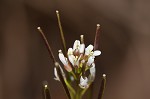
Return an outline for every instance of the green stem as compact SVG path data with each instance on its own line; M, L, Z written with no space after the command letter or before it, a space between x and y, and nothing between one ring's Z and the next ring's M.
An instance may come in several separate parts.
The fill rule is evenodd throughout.
M80 88L78 86L77 92L74 99L82 99Z
M64 77L60 68L60 66L58 62L56 62L55 64L55 68L56 67L59 78L62 84L67 96L68 96L68 99L71 99L71 96L65 81L66 81L66 78Z
M74 96L76 93L72 86L70 85L66 79L65 78L65 82L70 91Z
M73 71L69 72L71 73L75 80L77 80L77 78Z
M48 83L49 82L45 81L43 83L43 99L51 99L50 92L48 87Z
M66 44L66 43L63 31L60 19L59 11L57 9L56 13L58 21L58 23L60 31L62 42L64 49L65 53L67 53Z
M84 88L81 92L81 96L83 96L88 89L87 87L85 90ZM89 85L90 87L90 84Z
M52 58L53 63L57 62L56 61L56 60L52 51L52 49L44 33L40 27L36 28L38 29L43 39L49 53L51 60Z
M102 99L104 94L104 92L106 85L106 75L104 73L102 79L100 89L98 97L98 99Z
M99 45L100 33L100 24L97 24L96 32L95 37L94 46L94 50L97 50Z

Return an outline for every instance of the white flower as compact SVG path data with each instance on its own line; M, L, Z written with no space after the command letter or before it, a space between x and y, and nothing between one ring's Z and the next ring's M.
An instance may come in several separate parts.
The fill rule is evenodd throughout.
M67 55L68 54L69 55L73 55L73 50L74 49L70 48L69 47Z
M87 77L83 78L81 75L80 80L80 82L79 86L84 89L89 87L88 82L88 78Z
M95 63L92 63L92 67L90 69L90 74L94 76L95 74L95 70L96 72L95 67Z
M68 60L64 55L60 49L59 52L59 58L60 60L63 64L65 68L68 72L71 72L72 70L72 68L68 62Z
M84 53L85 48L85 44L81 44L79 50L80 53Z
M60 81L57 71L56 67L54 68L54 72L55 78L53 79Z
M70 62L72 65L73 66L79 66L79 60L80 60L82 56L81 54L78 58L78 56L74 56L73 54L73 50L74 49L70 48L68 50L68 58Z
M59 52L59 57L60 61L64 64L63 65L67 66L68 65L68 61L66 57L64 55L60 49Z
M90 81L94 81L96 72L95 65L95 63L93 63L91 68L90 69Z
M91 66L92 63L94 63L94 57L90 56L88 59L87 64L87 66Z
M93 45L90 44L85 50L85 55L89 56L93 56L95 59L95 56L99 56L101 53L101 51L97 50L93 52Z
M61 73L64 79L65 77L66 79L65 74L63 70L59 64L60 63L55 62L55 66L59 66ZM53 79L60 81L56 67L54 67L54 74L55 78Z
M80 41L79 40L75 40L73 47L73 51L78 51L80 46Z
M73 50L74 49L70 48L68 50L68 58L71 64L74 66L75 64L74 65L75 60L75 56L73 54Z
M91 53L93 49L93 45L90 44L85 50L85 55L89 56Z

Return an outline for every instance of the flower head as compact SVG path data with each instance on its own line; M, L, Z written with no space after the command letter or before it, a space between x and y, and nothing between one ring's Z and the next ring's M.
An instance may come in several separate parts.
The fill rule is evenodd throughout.
M90 44L90 45L85 48L85 44L84 44L82 39L81 43L79 40L75 40L74 45L73 43L73 48L69 48L67 52L67 56L65 57L61 50L59 50L59 55L58 55L60 60L64 66L65 69L69 72L71 72L75 74L80 74L80 81L79 86L82 88L88 88L89 84L89 82L93 82L95 77L95 62L94 64L95 57L100 55L101 53L101 51L97 50L93 51L93 45ZM85 73L88 69L90 72L88 79L84 74L85 74ZM83 40L83 36L81 36L82 38ZM72 76L75 77L75 76L76 75ZM84 76L84 77L83 79L83 74Z

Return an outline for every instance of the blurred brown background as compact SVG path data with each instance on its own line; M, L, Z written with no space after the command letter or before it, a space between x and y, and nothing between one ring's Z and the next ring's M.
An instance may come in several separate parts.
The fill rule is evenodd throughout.
M1 0L0 3L0 99L42 99L41 88L43 79L49 82L51 94L53 99L66 99L62 88L59 82L54 80L53 69L53 64L49 57L48 53L41 37L39 33L36 28L40 25L45 32L57 58L58 50L62 48L60 40L59 31L56 18L55 11L57 9L60 11L63 28L65 35L68 47L72 47L72 45L75 39L79 39L80 34L84 34L85 36L86 45L93 43L95 34L96 24L99 23L101 24L101 34L100 45L99 49L102 51L102 55L98 58L96 62L97 74L96 79L94 84L94 88L93 92L94 94L92 99L96 99L98 92L102 73L107 73L107 85L104 97L104 99L150 99L150 53L150 15L149 11L150 7L150 0L70 0Z

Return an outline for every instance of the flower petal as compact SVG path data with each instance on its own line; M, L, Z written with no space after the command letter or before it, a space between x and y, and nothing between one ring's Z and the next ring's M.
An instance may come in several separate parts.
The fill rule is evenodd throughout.
M73 55L68 55L68 58L70 62L74 67L75 64L75 56Z
M90 74L88 78L89 82L93 82L95 78L96 71L95 67L95 63L93 63L91 68L90 69Z
M76 57L75 66L79 67L79 63L82 56L82 53L77 59Z
M64 68L69 72L73 71L72 70L72 66L71 68L70 64L66 65L64 65Z
M90 44L85 50L85 55L90 55L93 49L93 45Z
M60 49L59 51L59 57L60 61L64 64L62 65L68 65L68 61L66 57L64 55Z
M87 66L91 66L91 65L94 61L94 59L91 55L88 59L87 64Z
M93 50L93 45L90 44L87 48L90 52L91 51Z
M93 56L99 56L101 53L101 51L97 50L95 52L94 50Z
M88 82L88 78L87 77L83 78L81 75L80 80L80 82L79 86L84 89L89 87Z
M80 43L80 41L79 40L75 40L73 47L73 51L76 51L74 50L79 49Z
M80 53L84 53L85 45L86 44L81 44L79 50Z
M90 69L90 74L94 76L95 76L96 69L95 68L95 63L93 63L91 68Z
M55 78L53 79L60 81L57 71L56 67L54 68L54 72Z
M70 48L68 49L68 53L66 54L71 55L73 54L73 50L74 49Z

